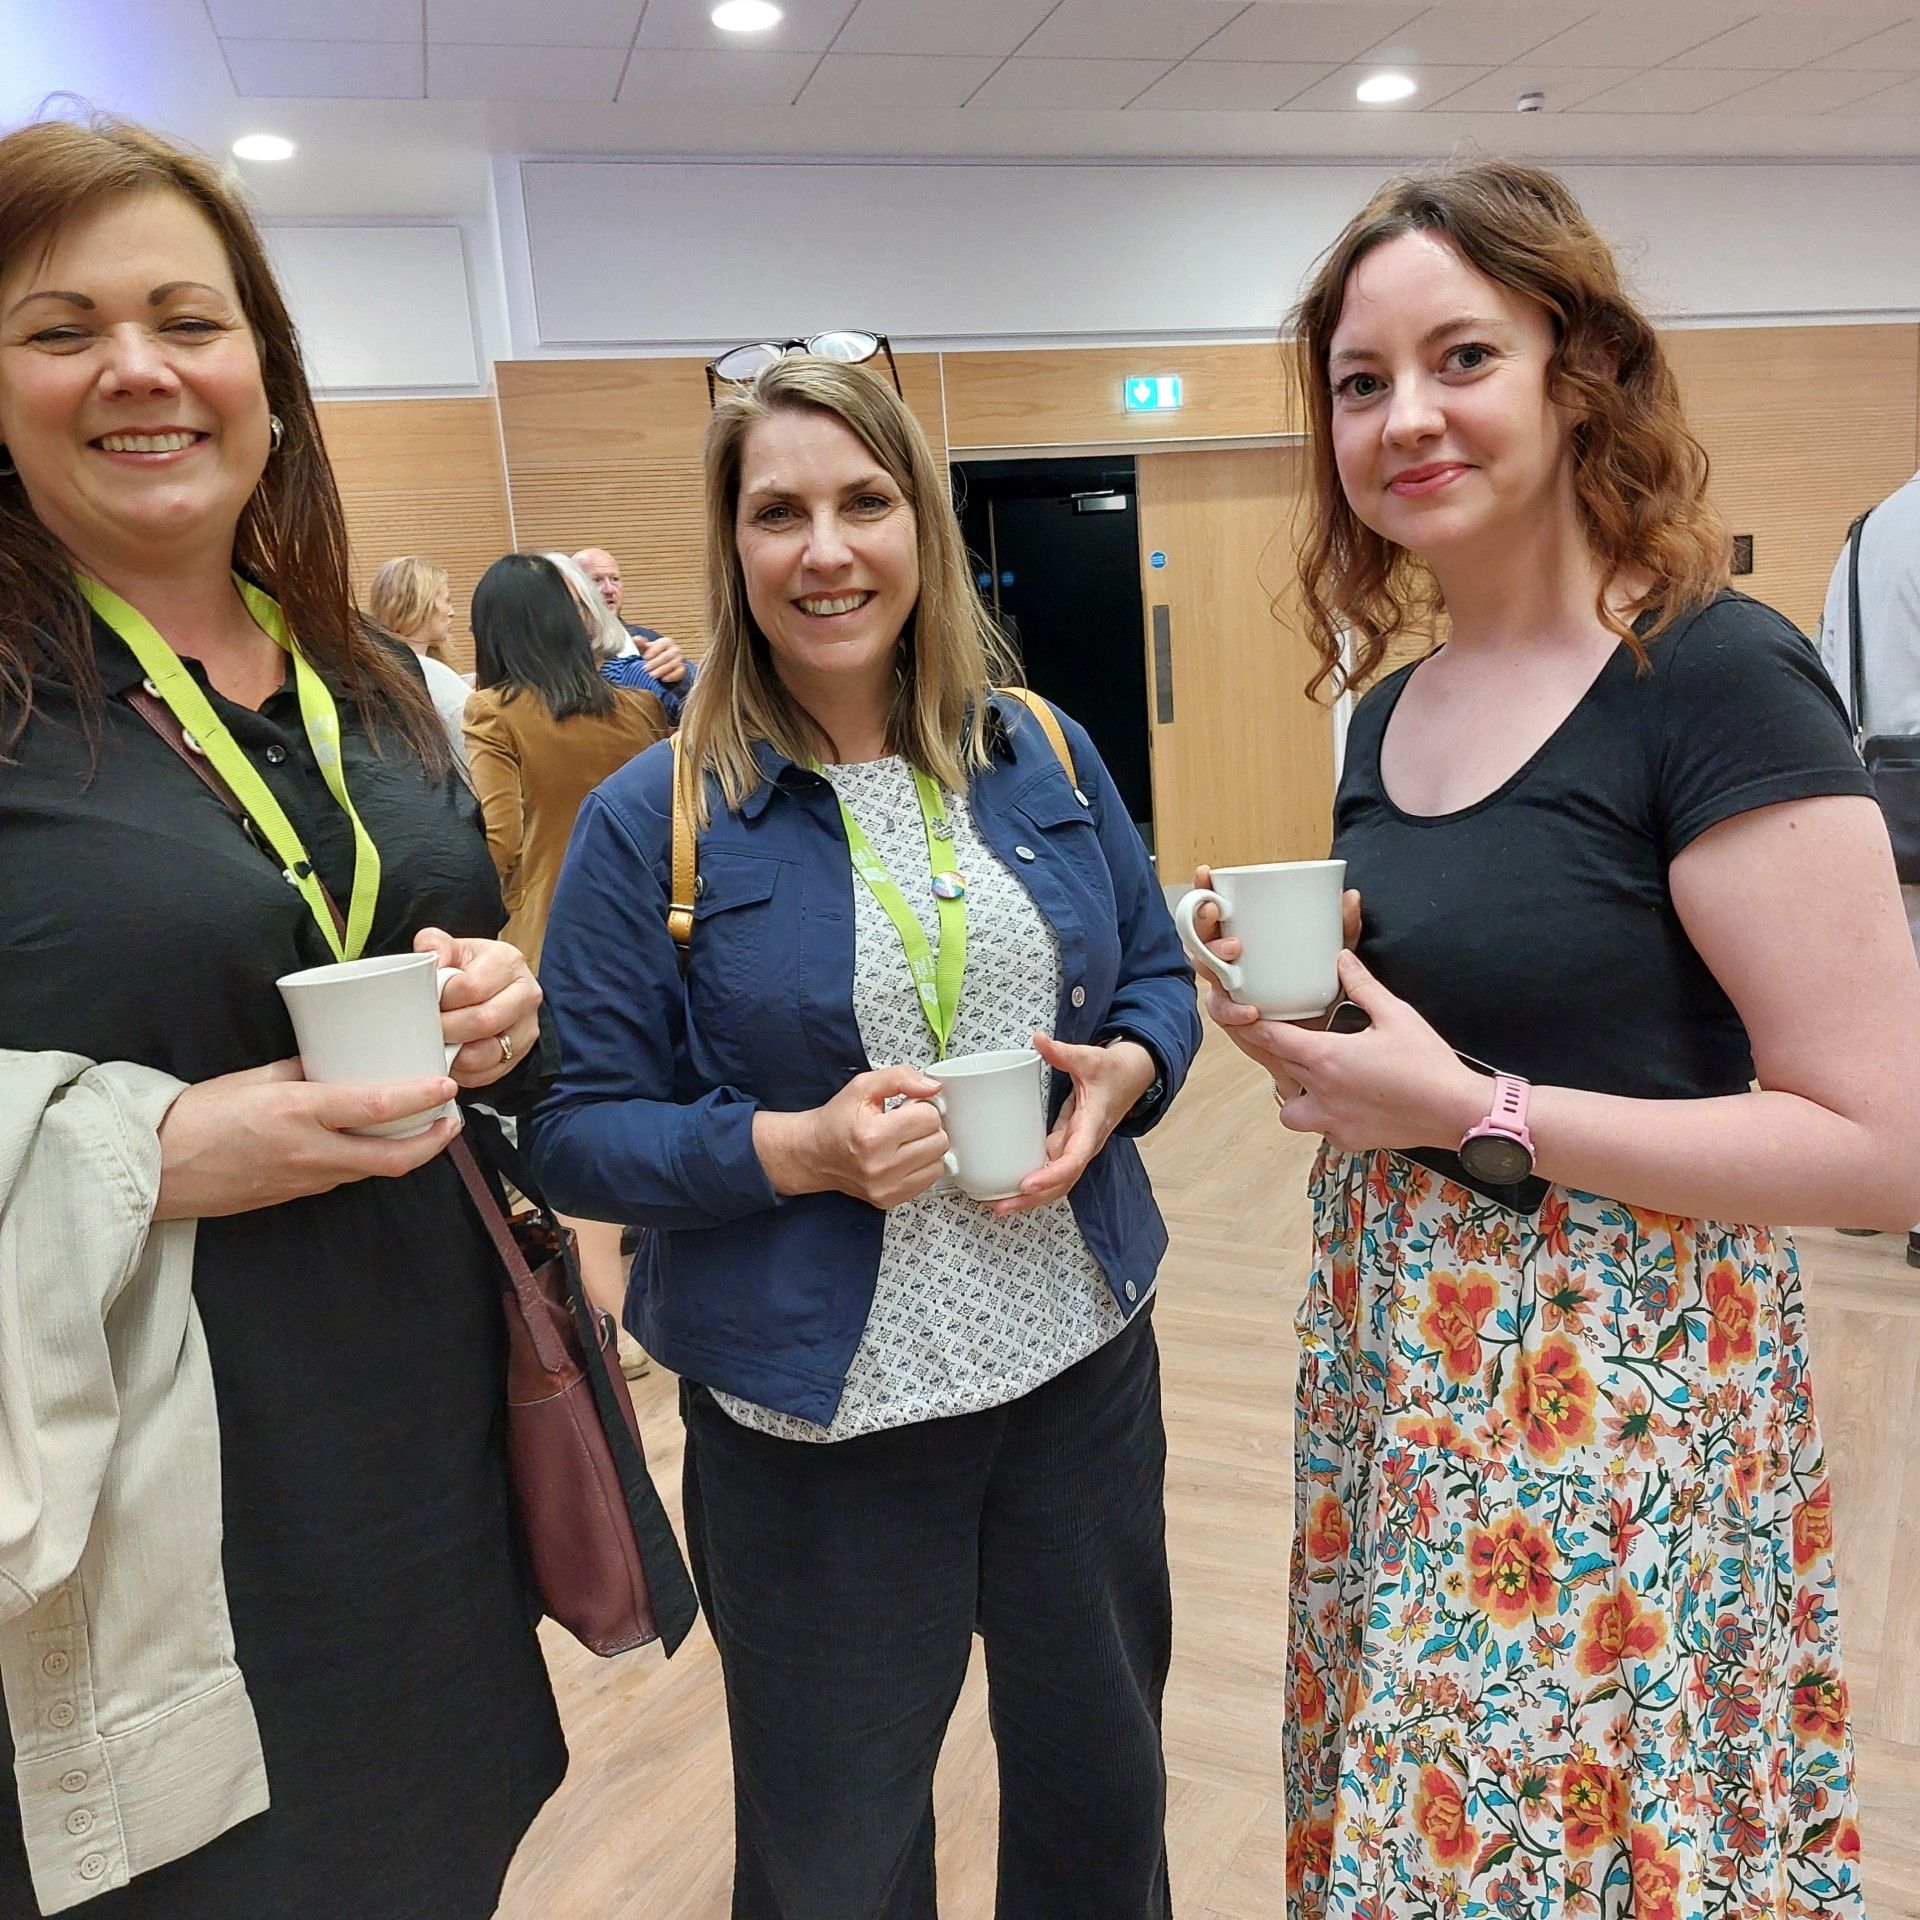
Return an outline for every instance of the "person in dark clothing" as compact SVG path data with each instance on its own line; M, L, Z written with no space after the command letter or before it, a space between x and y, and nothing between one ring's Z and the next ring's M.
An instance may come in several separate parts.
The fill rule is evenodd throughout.
M497 1262L443 1151L461 1124L444 1118L413 1138L365 1138L347 1130L431 1110L459 1089L511 1113L539 1092L539 990L519 953L496 937L505 914L474 808L411 654L365 629L352 605L341 511L291 327L253 225L216 166L128 123L33 124L0 140L0 1044L147 1065L187 1083L160 1123L157 1218L199 1221L193 1284L219 1404L224 1576L236 1653L257 1715L272 1804L202 1848L97 1894L99 1920L473 1920L493 1912L514 1849L567 1763L509 1513L503 1449L504 1351ZM450 1076L359 1091L304 1082L276 977L357 952L431 951L457 972L444 997ZM194 708L208 761L251 782L248 832L128 702L146 679L174 709ZM10 1752L0 1752L0 1914L33 1913ZM344 937L322 910L314 878L350 909Z

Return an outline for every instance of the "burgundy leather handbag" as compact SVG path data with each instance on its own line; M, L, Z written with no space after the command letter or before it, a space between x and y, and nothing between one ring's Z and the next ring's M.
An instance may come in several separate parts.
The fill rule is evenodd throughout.
M586 1298L568 1232L540 1202L524 1163L493 1115L465 1107L468 1135L485 1137L490 1161L529 1201L533 1212L512 1217L462 1135L446 1150L501 1261L508 1356L506 1447L512 1502L541 1609L598 1655L609 1656L659 1639L674 1653L697 1618L697 1602L677 1541L647 1470L630 1393L613 1357L618 1329ZM192 749L172 712L155 696L135 688L127 702L245 825L251 824L236 795L203 756ZM338 906L325 896L337 925L345 927Z

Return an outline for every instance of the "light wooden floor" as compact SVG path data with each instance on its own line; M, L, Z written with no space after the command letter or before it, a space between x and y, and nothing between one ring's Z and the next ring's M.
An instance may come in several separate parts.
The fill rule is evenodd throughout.
M1307 1273L1304 1176L1310 1148L1275 1125L1268 1083L1212 1034L1174 1116L1144 1144L1173 1240L1155 1313L1165 1369L1176 1653L1166 1713L1173 1885L1180 1920L1274 1920L1283 1908L1279 1731L1290 1498L1292 1319ZM1816 1230L1799 1235L1812 1306L1817 1382L1834 1470L1849 1663L1859 1744L1872 1920L1920 1920L1920 1585L1920 1451L1914 1432L1920 1381L1920 1280L1893 1236L1859 1241ZM732 1802L716 1655L702 1625L669 1665L653 1649L602 1663L549 1627L546 1644L573 1755L571 1776L524 1843L501 1911L506 1920L727 1920ZM990 1920L996 1799L978 1652L945 1749L937 1791L943 1920ZM671 1381L655 1372L638 1393L654 1475L677 1518L680 1437Z

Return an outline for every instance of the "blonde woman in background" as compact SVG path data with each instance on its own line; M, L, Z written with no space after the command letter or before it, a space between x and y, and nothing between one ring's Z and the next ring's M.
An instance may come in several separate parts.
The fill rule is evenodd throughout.
M406 643L419 659L429 694L463 772L468 768L463 719L471 684L449 664L445 650L450 631L452 604L447 570L416 555L391 559L376 572L369 591L366 611L389 634Z

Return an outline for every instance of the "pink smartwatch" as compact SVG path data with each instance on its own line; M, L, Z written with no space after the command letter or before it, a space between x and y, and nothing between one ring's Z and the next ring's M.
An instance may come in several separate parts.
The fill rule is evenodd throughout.
M1464 1136L1459 1149L1460 1164L1473 1180L1489 1186L1510 1186L1526 1179L1533 1173L1534 1143L1526 1124L1530 1092L1527 1080L1497 1072L1490 1113Z

